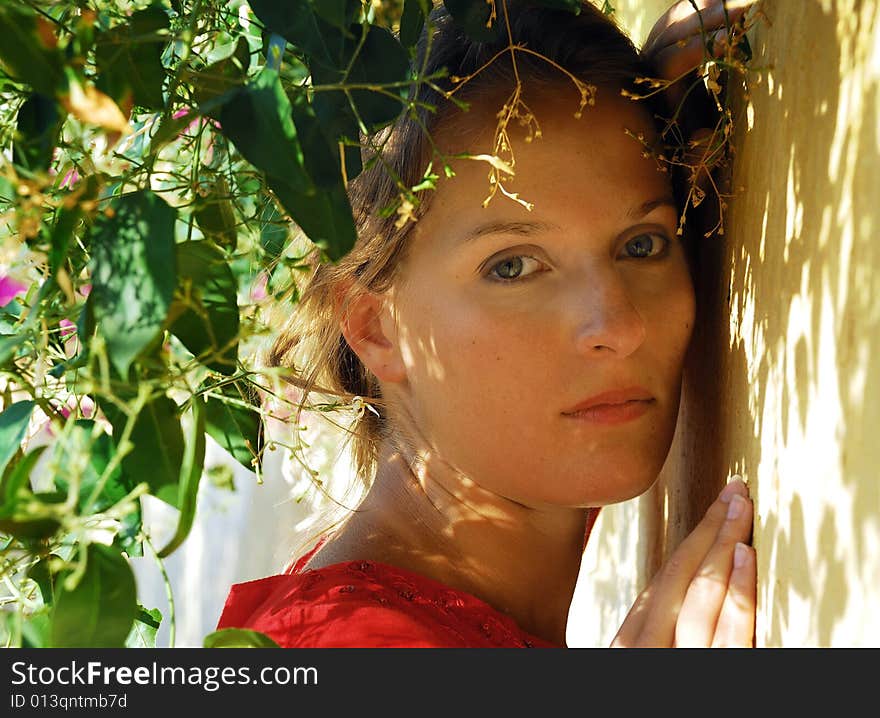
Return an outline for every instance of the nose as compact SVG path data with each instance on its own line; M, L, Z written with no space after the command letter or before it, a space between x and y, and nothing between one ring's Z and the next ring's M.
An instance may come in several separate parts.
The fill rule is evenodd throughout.
M646 327L644 319L633 300L632 293L621 276L613 269L606 269L599 275L593 272L577 293L577 310L575 324L575 343L578 352L586 356L599 358L610 357L624 358L635 352L644 342L646 335Z

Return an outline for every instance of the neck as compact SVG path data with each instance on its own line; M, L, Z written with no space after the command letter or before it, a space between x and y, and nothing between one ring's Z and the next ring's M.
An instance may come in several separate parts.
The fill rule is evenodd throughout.
M371 491L341 532L342 553L358 552L358 557L370 558L419 573L472 594L514 619L522 629L547 640L564 646L567 617L580 566L587 511L581 508L529 507L486 490L439 459L424 455L403 455L387 446L381 453L378 472Z

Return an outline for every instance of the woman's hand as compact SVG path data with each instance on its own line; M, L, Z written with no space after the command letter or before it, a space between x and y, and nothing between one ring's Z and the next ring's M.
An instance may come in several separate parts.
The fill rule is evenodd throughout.
M754 643L756 596L756 562L754 549L746 545L752 529L753 509L745 484L737 477L728 484L697 527L681 544L637 599L612 643L612 647L752 647Z
M677 108L693 78L692 74L706 59L723 57L727 51L731 33L742 33L742 24L746 12L758 0L681 0L673 5L655 23L641 51L642 56L654 67L661 79L671 83L666 90L666 101L671 111Z
M733 67L750 53L745 37L746 13L760 0L679 0L654 25L641 51L642 57L653 69L654 81L647 83L649 94L661 92L669 122L663 133L669 160L687 183L688 198L684 205L696 207L709 192L717 198L698 221L704 229L711 227L706 237L720 227L723 221L723 201L714 174L728 156L729 128L722 95L725 70Z

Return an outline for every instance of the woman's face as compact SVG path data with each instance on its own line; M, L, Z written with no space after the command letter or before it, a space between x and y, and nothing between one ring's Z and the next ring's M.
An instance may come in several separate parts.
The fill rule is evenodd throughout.
M624 129L652 134L649 120L638 106L606 90L578 121L572 117L577 105L566 91L532 100L544 137L527 144L512 126L517 177L505 187L535 205L531 212L498 193L485 209L481 204L489 191L487 163L460 160L453 179L440 183L427 214L415 226L399 282L389 296L406 376L394 389L416 434L445 462L483 488L528 506L594 506L628 499L650 488L665 461L677 418L682 365L694 318L694 296L683 246L676 236L678 218L668 179ZM471 133L439 130L437 138L451 151L491 152L496 107L473 107L467 120ZM602 405L576 415L576 406L592 399Z

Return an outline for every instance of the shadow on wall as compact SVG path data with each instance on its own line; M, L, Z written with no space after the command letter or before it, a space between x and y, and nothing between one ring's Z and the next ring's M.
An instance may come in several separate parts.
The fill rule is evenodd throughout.
M880 55L880 11L876 0L792 3L764 0L766 19L754 28L753 56L750 99L743 96L737 131L733 183L726 237L703 240L697 284L700 310L686 373L681 429L659 488L658 504L679 507L665 518L660 510L659 534L665 538L653 553L655 563L693 528L730 473L744 474L756 503L755 543L759 564L757 645L880 645L880 482L880 442L869 434L880 420L880 244L876 241L880 226Z

